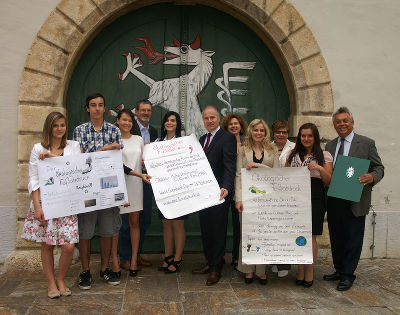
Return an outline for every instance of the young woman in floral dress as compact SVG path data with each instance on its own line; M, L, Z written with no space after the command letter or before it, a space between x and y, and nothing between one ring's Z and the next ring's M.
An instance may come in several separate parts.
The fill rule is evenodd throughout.
M41 243L41 255L43 270L46 276L48 283L48 298L54 298L71 295L71 291L65 285L64 279L72 260L75 243L78 243L79 239L77 215L74 215L46 220L45 221L40 199L40 188L38 172L38 160L64 155L79 154L81 153L79 142L67 140L67 124L64 114L57 112L52 112L46 118L43 129L41 142L34 145L31 153L29 165L29 183L28 187L31 198L31 204L24 224L22 237L29 240ZM61 246L61 257L60 255L57 277L54 274L54 261L53 250L56 245Z

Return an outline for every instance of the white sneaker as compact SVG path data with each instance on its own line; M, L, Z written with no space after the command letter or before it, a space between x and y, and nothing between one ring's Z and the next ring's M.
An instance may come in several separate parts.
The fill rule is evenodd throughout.
M272 265L271 267L271 271L275 273L278 273L278 270L277 265Z
M282 270L278 271L278 277L284 277L288 275L288 270Z

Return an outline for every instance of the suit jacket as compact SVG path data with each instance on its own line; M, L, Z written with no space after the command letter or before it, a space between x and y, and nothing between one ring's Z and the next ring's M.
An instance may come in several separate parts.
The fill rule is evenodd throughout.
M364 186L361 197L360 202L351 202L351 207L352 211L355 216L363 216L368 214L370 209L371 201L371 194L373 185L375 185L383 178L384 174L384 167L378 154L375 144L374 140L364 136L356 134L355 133L353 138L348 155L354 157L370 160L370 164L368 172L372 175L374 180L373 184L369 184ZM333 158L334 157L338 141L338 137L326 144L326 150L330 152Z
M150 141L150 142L154 142L158 137L158 133L156 129L153 126L149 125ZM140 130L140 129L136 121L135 120L132 130L132 134L135 135L142 136Z
M241 169L247 167L248 163L253 162L253 150L249 150L244 147L241 147L238 153L236 168L235 185L235 202L242 201L242 196L241 175ZM272 168L280 168L279 155L274 145L274 150L272 154L265 150L264 151L264 158L259 167Z
M236 167L236 163L237 147L236 140L235 136L230 133L225 131L220 128L214 136L206 152L205 153L215 176L220 187L228 190L229 194L233 193L234 186L234 182ZM199 140L201 145L203 146L207 135L203 135Z

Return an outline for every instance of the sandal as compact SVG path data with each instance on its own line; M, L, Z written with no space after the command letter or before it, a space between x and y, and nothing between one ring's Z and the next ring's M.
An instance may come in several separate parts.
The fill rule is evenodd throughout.
M72 293L69 288L64 289L66 290L60 290L60 295L63 296L71 296Z
M51 290L53 291L48 291L48 292L47 296L51 299L59 298L60 296L60 291L56 290Z
M158 271L162 271L166 272L167 269L168 271L168 267L173 263L174 255L170 255L170 256L165 257L163 261L163 263L166 263L167 265L168 266L164 266L160 265L158 268Z
M169 274L170 273L174 273L178 272L183 263L183 259L182 259L178 261L173 260L170 265L169 265L165 271L165 273ZM172 266L176 269L174 270L170 270L169 267Z

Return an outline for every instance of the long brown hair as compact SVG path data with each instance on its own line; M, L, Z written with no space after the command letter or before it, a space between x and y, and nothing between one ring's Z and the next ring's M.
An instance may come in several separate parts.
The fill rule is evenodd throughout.
M272 153L274 150L274 146L271 144L270 139L270 132L269 128L267 124L264 120L260 119L254 119L249 125L246 132L244 143L244 147L249 150L253 150L254 148L254 142L252 138L252 132L255 126L259 124L262 124L265 130L265 136L262 142L263 149L267 151L268 153Z
M49 150L51 149L51 143L53 127L56 121L60 119L64 119L66 125L66 129L67 131L68 126L67 125L67 121L65 117L62 113L58 112L52 112L47 115L43 128L41 143L43 147ZM59 149L64 149L67 143L67 132L65 132L61 140L61 143Z
M311 151L312 156L316 159L318 164L322 166L325 162L323 152L321 148L320 141L320 137L318 129L316 125L312 123L306 123L300 126L296 140L296 144L294 149L292 151L287 160L287 163L290 165L295 155L299 153L300 160L303 162L304 161L304 157L307 153L306 149L301 142L301 131L305 129L311 129L314 139L314 144Z

